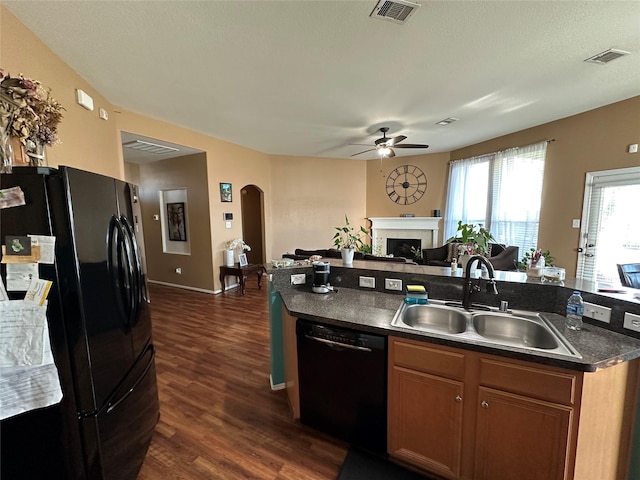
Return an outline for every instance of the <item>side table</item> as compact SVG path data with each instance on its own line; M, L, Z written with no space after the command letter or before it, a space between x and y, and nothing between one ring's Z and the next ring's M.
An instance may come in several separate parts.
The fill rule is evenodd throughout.
M220 267L220 280L223 293L226 291L225 276L235 276L239 282L242 295L245 295L246 277L251 274L256 274L258 283L258 288L261 289L261 283L263 274L266 274L266 270L264 266L260 264L250 264L245 266L241 266L237 263L232 267L224 265Z

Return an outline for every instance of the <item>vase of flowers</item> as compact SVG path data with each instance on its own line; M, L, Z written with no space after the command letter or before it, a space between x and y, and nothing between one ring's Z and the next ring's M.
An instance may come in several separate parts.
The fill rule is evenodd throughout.
M7 76L0 68L0 130L3 134L0 138L0 167L5 171L11 171L11 166L20 164L37 166L46 164L45 147L59 143L57 128L62 118L63 106L50 96L50 90L44 88L39 81L27 78L22 75L15 77Z
M251 247L245 243L243 239L239 238L236 238L225 243L224 248L224 259L225 265L229 267L233 267L236 262L236 251L241 250L242 252L247 251L251 251Z

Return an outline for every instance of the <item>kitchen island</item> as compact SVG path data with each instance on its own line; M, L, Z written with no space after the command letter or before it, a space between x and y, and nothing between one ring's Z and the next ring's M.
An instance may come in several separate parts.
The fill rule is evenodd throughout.
M311 272L306 266L271 271L272 289L279 292L283 302L283 338L287 388L295 417L299 411L297 392L297 354L295 346L295 322L297 318L384 335L388 338L388 453L395 460L446 478L509 478L598 480L626 478L637 395L640 339L619 332L624 312L640 313L640 302L618 295L602 295L593 287L575 280L567 280L564 285L541 284L517 273L497 272L498 297L479 295L478 301L496 306L507 298L510 307L539 312L556 327L579 353L580 357L570 357L515 347L460 340L444 335L391 326L391 322L403 299L402 292L389 293L382 289L358 288L360 276L374 277L376 286L385 285L385 277L427 285L431 297L458 301L462 295L463 278L449 269L406 265L373 266L364 262L355 262L353 267L344 267L332 264L331 281L337 292L324 295L311 293L309 276L305 285L290 286L289 274ZM585 300L612 308L612 321L605 329L589 322L579 333L563 329L566 298L580 284Z

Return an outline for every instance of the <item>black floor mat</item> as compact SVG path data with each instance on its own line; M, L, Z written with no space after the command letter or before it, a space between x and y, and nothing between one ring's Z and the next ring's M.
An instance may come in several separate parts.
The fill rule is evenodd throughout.
M351 447L341 467L337 480L424 480L427 478L393 463L383 458L376 456L353 447Z

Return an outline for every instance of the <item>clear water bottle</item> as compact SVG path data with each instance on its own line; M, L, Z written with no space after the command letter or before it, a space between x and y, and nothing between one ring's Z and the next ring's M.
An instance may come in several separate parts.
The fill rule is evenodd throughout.
M583 323L584 303L579 291L574 291L568 300L566 310L566 327L572 330L581 330Z

